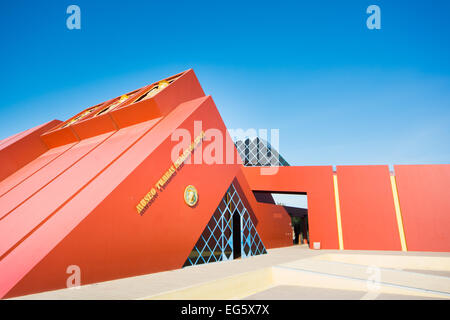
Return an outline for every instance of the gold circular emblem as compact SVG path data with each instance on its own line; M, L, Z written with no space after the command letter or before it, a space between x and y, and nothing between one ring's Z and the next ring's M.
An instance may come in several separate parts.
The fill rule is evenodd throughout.
M192 185L190 185L186 187L184 193L184 199L186 204L191 207L195 206L198 201L198 194L197 189Z

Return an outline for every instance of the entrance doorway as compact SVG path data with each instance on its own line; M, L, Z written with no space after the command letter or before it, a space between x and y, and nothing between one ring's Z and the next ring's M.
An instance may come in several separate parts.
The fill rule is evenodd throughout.
M291 217L291 223L293 228L294 236L293 243L296 244L309 244L308 219L307 215L306 215L302 217Z
M291 219L292 235L292 240L294 245L301 244L309 244L309 233L307 192L282 192L254 191L255 198L259 202L274 204L282 206L289 215Z
M308 212L307 193L272 193L271 195L277 205L282 205L291 218L291 223L293 235L293 244L296 245L309 244L309 235L308 216Z
M233 215L233 219L232 217L233 223L233 253L234 259L237 259L241 257L241 249L242 251L241 244L241 217L238 211L236 210Z

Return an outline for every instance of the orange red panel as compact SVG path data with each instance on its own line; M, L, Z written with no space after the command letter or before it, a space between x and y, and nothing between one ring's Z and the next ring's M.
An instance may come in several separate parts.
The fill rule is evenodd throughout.
M397 184L398 193L406 240L408 251L425 251L450 252L450 198L449 194L450 190L450 164L444 164L440 165L394 165Z
M13 189L33 175L56 159L63 154L68 150L76 144L68 144L60 147L54 148L49 150L38 157L0 182L0 197L4 196L7 193Z
M280 193L307 193L308 201L308 213L310 236L310 245L312 246L314 242L320 242L323 249L339 249L337 226L333 181L333 174L331 166L307 166L299 167L291 166L289 167L279 167L277 173L272 175L265 175L261 174L261 167L244 167L243 170L245 177L249 184L251 189L255 191L266 191Z
M3 180L48 150L47 146L42 141L40 136L44 133L55 126L62 121L54 120L26 131L8 139L5 139L0 146L0 181Z
M401 250L401 246L396 217L389 170L388 166L337 166L337 171L341 216L342 229L344 249L361 250Z

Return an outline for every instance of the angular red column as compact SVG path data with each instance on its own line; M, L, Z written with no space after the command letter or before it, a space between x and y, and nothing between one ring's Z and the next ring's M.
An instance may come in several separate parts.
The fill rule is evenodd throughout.
M398 165L394 166L395 171L400 205L408 251L427 251L450 252L450 164L444 164L442 165Z
M374 166L337 166L337 171L341 216L344 249L359 250L401 250L401 246L399 233L394 205L394 201L390 179L389 166L376 165Z

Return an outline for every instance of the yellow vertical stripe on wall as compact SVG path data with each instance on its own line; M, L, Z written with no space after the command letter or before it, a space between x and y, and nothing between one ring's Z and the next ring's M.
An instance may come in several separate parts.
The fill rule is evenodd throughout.
M339 196L338 185L337 176L335 173L333 176L334 189L335 201L336 211L337 223L338 233L339 245L339 249L342 250L344 249L343 238L342 229L341 218L340 205Z
M395 209L397 222L398 226L401 245L402 251L407 251L406 241L403 224L402 218L397 189L396 183L395 176L391 175L390 177L394 201L394 205Z

